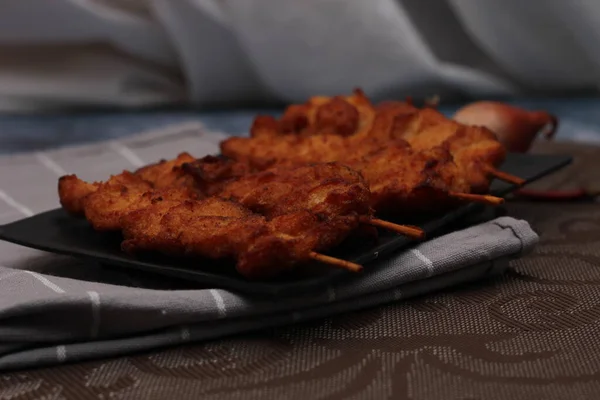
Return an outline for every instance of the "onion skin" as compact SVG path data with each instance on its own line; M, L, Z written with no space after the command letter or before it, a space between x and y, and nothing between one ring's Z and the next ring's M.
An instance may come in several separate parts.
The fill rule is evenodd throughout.
M504 103L489 101L479 101L464 106L454 114L453 119L462 124L474 126L483 126L489 129L497 135L499 141L506 147L509 152L526 153L530 148L534 141L540 133L548 139L552 139L558 126L558 121L557 117L545 111L530 111Z

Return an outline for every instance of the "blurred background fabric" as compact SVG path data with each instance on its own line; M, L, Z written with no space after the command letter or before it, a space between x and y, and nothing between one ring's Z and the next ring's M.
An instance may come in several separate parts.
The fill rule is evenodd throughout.
M360 85L375 100L392 96L427 96L435 93L446 99L525 96L543 94L597 93L600 68L600 1L592 0L187 0L3 0L0 9L0 111L24 111L90 107L130 108L176 106L214 107L301 102L312 95L345 93Z

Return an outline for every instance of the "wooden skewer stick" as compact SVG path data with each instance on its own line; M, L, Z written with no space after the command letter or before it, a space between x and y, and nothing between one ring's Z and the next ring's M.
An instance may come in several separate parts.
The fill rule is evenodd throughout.
M449 192L450 197L453 197L457 199L473 202L477 202L494 206L500 205L504 203L504 199L499 197L489 195L485 195L465 193Z
M360 217L360 222L384 229L403 235L416 239L425 239L425 232L421 229L417 227L405 225L401 225L380 219L367 217L363 216L364 217Z
M325 255L317 252L311 251L309 256L314 260L326 264L340 268L348 270L352 272L358 272L362 271L363 267L361 265L344 260Z
M496 178L504 181L510 183L520 186L521 186L527 182L523 179L519 177L500 171L490 167L487 170L488 173Z

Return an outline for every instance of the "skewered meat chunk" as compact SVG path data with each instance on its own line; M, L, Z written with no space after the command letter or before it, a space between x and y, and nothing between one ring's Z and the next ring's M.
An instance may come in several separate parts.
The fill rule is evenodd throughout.
M394 133L402 128L405 117L409 117L420 111L411 102L387 101L376 106L374 110L374 115L372 120L372 124L355 136L361 136L379 140L384 144L392 139L397 139L401 136Z
M496 139L495 135L490 131L482 127L461 127L453 136L441 145L448 149L453 155L456 162L461 168L471 187L471 192L476 193L483 193L488 192L491 178L495 176L496 166L502 164L506 157L506 150Z
M263 216L251 212L238 203L214 198L200 200L188 200L175 205L159 203L134 211L123 218L123 231L125 240L122 244L123 251L134 254L141 252L156 251L173 256L198 256L213 259L237 259L236 268L240 274L251 279L262 279L276 276L292 269L298 265L313 260L315 251L328 249L337 244L352 230L353 226L337 224L335 228L320 220L312 213L305 211L282 215L269 220Z
M341 225L345 231L358 229L360 223L372 217L372 210L370 206L370 192L362 176L346 166L335 163L311 164L293 168L279 167L239 177L232 178L235 172L243 169L235 164L243 164L230 160L220 159L221 164L231 166L222 168L232 174L213 176L213 181L208 181L205 174L197 174L197 183L215 196L238 202L252 211L265 216L269 219L302 211L309 211L321 222L323 234L328 230L332 231L325 236L335 235ZM185 167L193 173L194 169L203 170L203 162L200 160ZM377 233L363 226L363 233L373 236ZM215 160L209 160L211 167L215 167Z
M488 191L490 182L496 167L502 163L506 156L506 150L494 133L484 127L466 126L449 119L436 110L429 108L411 110L400 107L386 109L386 116L378 119L381 114L377 114L373 128L367 133L371 137L376 137L383 141L401 139L406 140L416 151L443 147L451 153L456 163L471 186L470 191L476 193L484 193Z
M375 150L364 150L365 154L353 156L352 153L344 155L341 161L350 168L361 173L370 188L370 206L380 215L427 212L456 205L457 201L450 193L468 193L469 185L447 149L441 147L420 151L413 150L408 143L401 141L388 142L386 147L374 147ZM275 139L279 144L279 149L283 149L285 145L290 146L280 154L282 161L276 161L274 165L299 163L304 163L303 157L306 153L302 151L294 152L298 141L322 143L323 136L313 136L294 139L286 137ZM242 163L249 162L259 166L263 160L252 158L258 152L272 156L270 150L259 147L251 157L239 157ZM322 154L335 154L337 151L327 152L325 146L321 146ZM308 153L310 159L315 153Z
M312 135L306 137L290 135L275 137L263 137L255 138L233 137L223 141L220 146L222 154L229 158L245 162L251 169L264 170L272 167L287 166L295 166L305 163L319 163L336 162L345 163L348 157L358 157L367 155L389 145L389 140L384 143L376 138L366 137L353 137L345 138L338 135L327 135Z
M340 216L352 214L363 215L372 213L369 207L370 195L369 190L362 176L357 172L343 165L337 163L306 164L296 168L279 167L260 172L239 177L227 183L217 191L209 189L214 194L224 198L234 200L255 212L271 217L301 210L308 210L319 215L334 216ZM237 163L230 160L223 160L221 164L227 164L231 166L231 170L236 169L241 170ZM195 168L193 163L189 165L190 169L197 168L202 169L202 162L197 162ZM211 184L198 175L198 183ZM227 175L222 178L228 180ZM218 184L219 180L213 181Z
M58 185L58 192L61 205L66 211L75 216L84 216L84 199L102 187L106 189L107 185L114 189L118 185L129 188L136 188L140 190L155 188L160 189L175 187L195 189L195 180L181 169L182 164L196 160L187 153L182 153L176 158L169 161L164 160L141 168L134 172L124 171L120 174L111 176L105 183L99 182L87 182L80 179L75 175L67 175L59 178Z
M424 233L421 229L391 223L373 218L372 202L373 198L362 175L356 171L339 163L303 164L298 167L288 167L278 166L262 172L239 176L239 171L249 170L245 163L229 159L199 160L183 167L197 178L198 184L213 195L237 201L252 210L270 218L276 216L303 210L308 210L318 216L319 220L338 223L343 220L355 226L362 222L359 233L365 238L376 237L377 233L372 226L376 226L417 239L423 239ZM195 170L203 171L205 162L209 162L209 170L220 170L219 174L194 173Z
M370 127L374 114L373 106L361 90L357 89L349 96L337 96L333 97L317 96L310 98L305 104L297 105L290 105L279 120L269 116L258 116L255 120L250 131L252 137L269 137L292 134L296 135L307 136L318 134L331 134L345 136L354 135Z
M82 202L84 213L86 218L96 230L105 231L110 231L119 230L120 226L120 217L131 210L133 207L137 207L142 195L152 189L151 185L147 182L138 177L133 176L131 181L126 184L122 183L116 179L112 178L105 182L99 184L97 190L85 197Z
M162 189L172 187L184 187L193 188L194 186L193 180L181 169L181 165L196 160L189 153L185 152L180 154L175 158L171 160L162 160L157 163L144 166L133 173L151 184L153 188Z
M112 187L120 185L123 186L143 186L149 188L150 186L138 177L127 171L125 171L120 174L111 176L105 184L101 182L87 182L80 179L75 175L67 175L59 178L58 185L59 200L63 208L71 214L75 216L84 216L84 202L85 198L97 191L101 187L109 185Z
M66 175L59 178L58 185L59 200L62 207L65 210L70 214L74 216L84 216L84 213L82 201L88 195L96 191L99 184L86 182L78 178L75 174L70 175Z
M356 229L356 225L353 220L346 218L338 218L322 220L315 214L305 210L281 215L267 221L265 225L268 233L259 237L249 245L244 253L239 256L237 268L239 272L248 277L262 277L275 275L289 270L301 263L306 263L314 259L315 252L327 251L338 245Z
M132 211L122 217L122 228L125 241L121 244L124 250L131 253L143 250L149 251L157 250L170 255L184 255L190 252L202 253L205 257L217 259L233 255L247 238L256 234L254 227L259 228L263 221L261 217L253 214L245 208L237 203L212 198L198 201L190 200L173 202L163 201L148 205ZM248 222L244 231L236 232L229 228L238 229L243 225L244 221ZM231 234L231 238L226 237Z
M204 157L182 165L182 170L194 180L197 190L204 195L208 197L212 196L222 191L225 185L242 177L258 171L247 163L240 163L224 157L206 156Z
M189 199L193 199L197 197L195 193L189 189L176 187L163 189L154 189L145 181L138 177L138 181L126 184L120 183L116 183L110 180L105 183L101 183L96 191L87 196L83 201L83 206L86 218L95 229L101 231L117 231L121 229L121 218L131 212L140 208L159 202L167 201L172 202L180 202Z
M450 208L458 204L457 199L453 197L452 193L468 193L469 185L454 162L451 154L443 148L437 148L421 151L415 151L408 146L397 145L383 148L364 157L348 161L348 165L362 173L369 185L371 193L371 205L379 215L402 215L435 212Z
M387 138L391 140L401 139L406 140L416 151L442 147L446 148L453 156L456 164L462 169L463 173L470 184L472 192L481 193L488 191L492 170L503 162L506 156L506 150L497 139L494 133L484 127L473 127L460 124L447 118L436 110L425 108L414 113L399 113L387 129L382 125L368 132L371 137Z
M379 151L390 143L399 140L407 141L416 151L423 151L442 146L452 154L454 161L470 185L470 192L483 193L487 191L492 177L499 175L495 168L502 163L506 156L506 150L497 139L494 133L483 127L465 126L449 119L435 109L429 108L418 109L408 102L386 102L375 107L370 117L366 120L371 122L370 126L357 130L352 134L341 133L335 129L318 129L315 118L306 118L307 125L295 135L258 135L252 139L236 138L223 142L221 147L224 154L239 160L244 159L260 169L279 163L291 164L289 147L294 147L294 158L312 162L323 161L336 161L345 162L347 155L360 156ZM346 114L339 111L337 125L343 126L342 120ZM313 111L317 107L302 106Z

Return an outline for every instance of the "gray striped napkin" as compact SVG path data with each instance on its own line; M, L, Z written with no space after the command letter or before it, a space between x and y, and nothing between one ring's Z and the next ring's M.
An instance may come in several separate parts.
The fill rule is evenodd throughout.
M0 369L11 369L67 362L125 354L136 351L211 338L318 318L406 298L504 271L510 259L528 252L537 243L537 236L526 221L503 217L423 243L394 257L371 266L359 277L340 282L315 295L293 297L277 301L255 298L216 288L196 290L153 287L151 281L143 278L138 282L111 280L111 274L127 276L128 272L110 271L66 257L52 255L0 241ZM42 153L14 155L0 158L0 225L57 207L56 182L58 176L73 172L87 180L103 180L110 174L176 155L183 150L198 156L216 153L223 134L207 131L199 124L193 123L131 137L125 140L61 149Z

